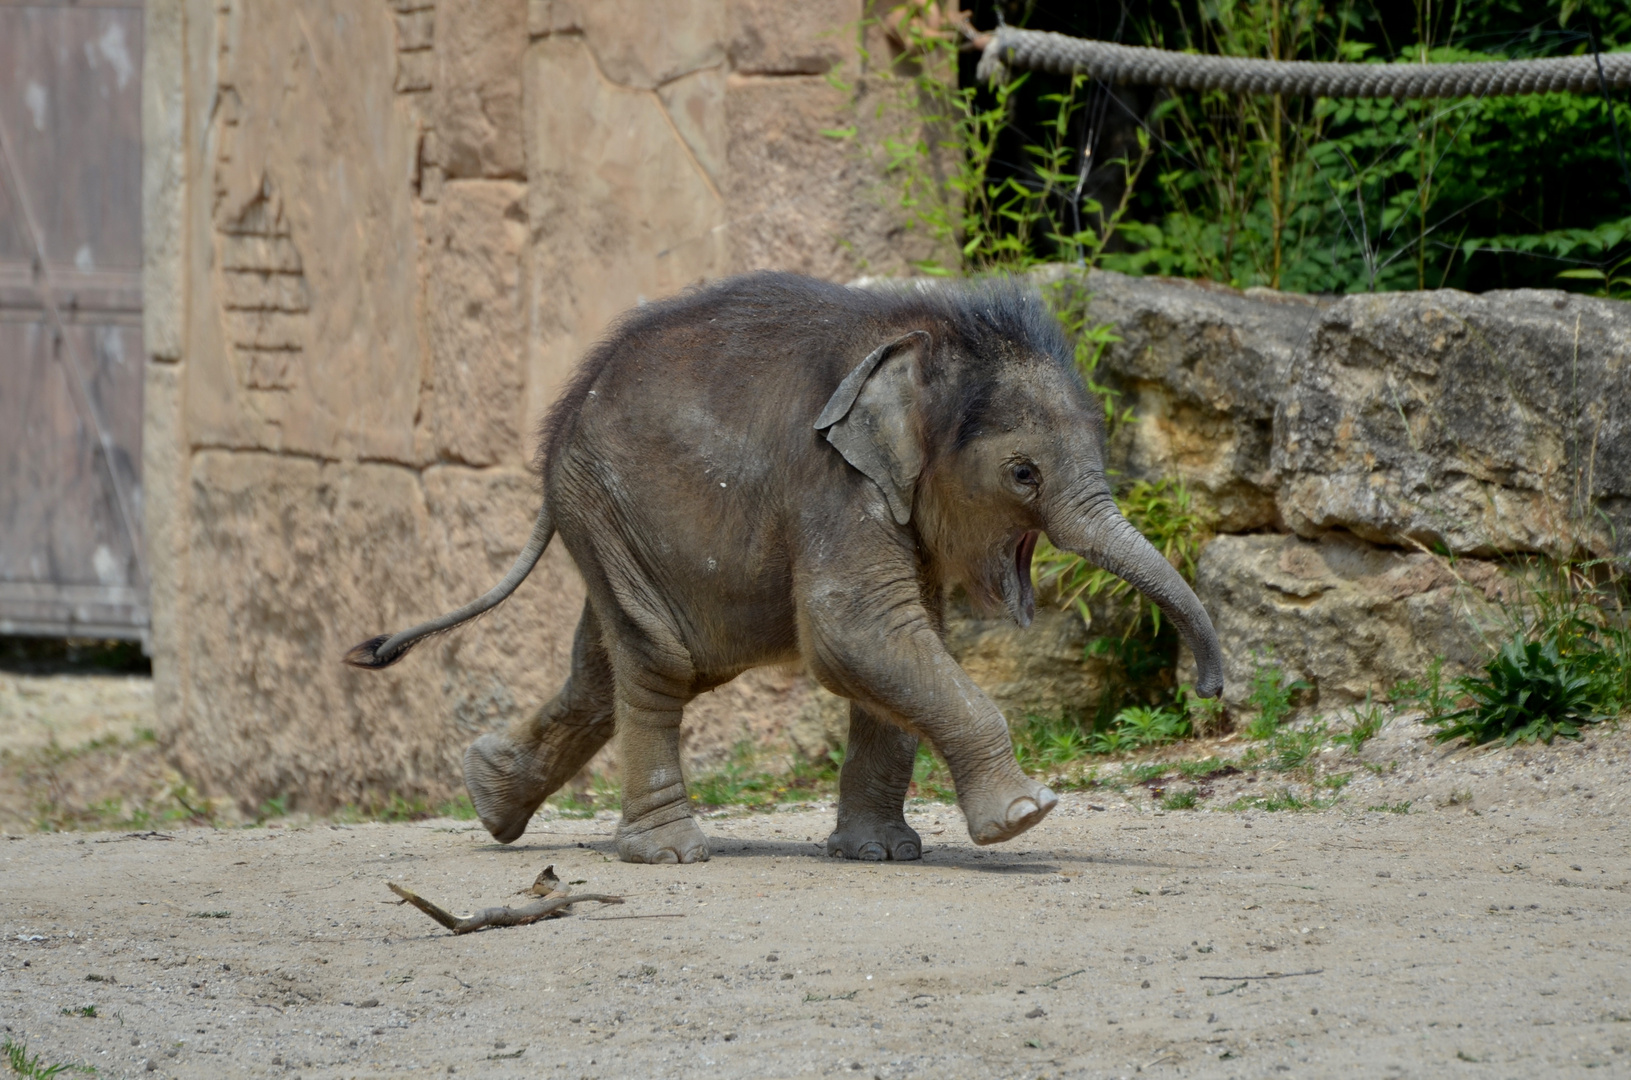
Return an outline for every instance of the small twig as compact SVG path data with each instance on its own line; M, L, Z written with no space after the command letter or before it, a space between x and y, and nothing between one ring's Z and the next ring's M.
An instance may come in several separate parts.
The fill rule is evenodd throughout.
M491 926L521 926L554 916L578 902L594 901L606 904L623 904L623 897L603 894L571 895L568 886L560 883L551 864L541 872L528 892L538 895L540 899L518 907L493 907L480 910L465 918L459 918L432 902L394 883L387 882L388 887L397 895L457 935L465 934Z
M668 913L664 914L646 914L598 917L585 917L582 921L609 921L629 919L670 918L686 917L686 913Z
M1079 969L1077 970L1040 984L1035 984L1039 987L1050 987L1061 981L1072 977L1075 975L1085 973L1088 969Z
M1198 979L1225 981L1254 980L1268 980L1320 974L1325 969L1312 969L1304 971L1284 973L1274 972L1261 975L1232 975L1228 976L1214 975L1199 975Z

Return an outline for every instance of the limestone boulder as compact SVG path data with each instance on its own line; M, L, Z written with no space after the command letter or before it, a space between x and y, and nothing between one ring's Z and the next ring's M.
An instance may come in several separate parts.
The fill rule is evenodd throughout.
M1549 291L1523 290L1472 295L1443 289L1436 292L1348 297L1321 312L1278 400L1273 459L1279 479L1278 503L1286 524L1304 536L1341 528L1382 544L1439 547L1463 554L1570 551L1631 553L1631 305Z
M1233 708L1244 706L1253 674L1260 664L1278 664L1288 681L1302 679L1312 686L1305 703L1332 710L1364 699L1367 692L1380 697L1401 680L1421 677L1435 657L1443 657L1445 679L1470 672L1484 664L1504 625L1501 605L1509 586L1496 564L1469 559L1452 562L1430 554L1378 548L1345 533L1332 532L1314 541L1286 535L1220 535L1204 546L1198 562L1196 592L1214 623L1225 659L1224 701ZM1179 679L1194 679L1184 668L1193 662L1185 656Z
M1298 351L1327 301L1260 290L1241 291L1205 282L1133 277L1095 270L1085 279L1063 278L1066 305L1086 301L1088 325L1109 324L1118 339L1105 350L1095 378L1116 393L1118 408L1131 411L1131 417L1115 426L1109 448L1110 466L1128 480L1179 477L1221 532L1262 529L1276 524L1275 481L1271 466L1275 409Z

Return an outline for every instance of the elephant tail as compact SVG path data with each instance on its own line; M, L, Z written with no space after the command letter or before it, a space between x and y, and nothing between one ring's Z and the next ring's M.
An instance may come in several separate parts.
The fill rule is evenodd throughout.
M554 534L554 526L546 500L539 510L529 540L504 578L483 596L451 612L393 635L380 635L358 644L346 653L343 661L352 666L368 669L386 668L399 660L421 639L447 630L483 614L508 598L535 567Z

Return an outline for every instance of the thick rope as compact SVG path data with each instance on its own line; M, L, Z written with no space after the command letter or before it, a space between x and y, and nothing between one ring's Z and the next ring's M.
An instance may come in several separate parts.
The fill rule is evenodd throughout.
M1003 27L991 37L977 69L979 79L1002 81L1008 68L1064 74L1080 73L1112 83L1170 86L1185 89L1338 98L1426 98L1516 95L1561 91L1596 94L1607 88L1631 88L1631 53L1607 53L1561 58L1486 62L1370 64L1268 60L1182 53L1075 38L1055 33Z

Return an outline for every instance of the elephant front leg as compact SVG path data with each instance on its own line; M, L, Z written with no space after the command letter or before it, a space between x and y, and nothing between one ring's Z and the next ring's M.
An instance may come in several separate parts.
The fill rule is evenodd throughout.
M812 669L826 686L930 739L949 766L971 839L981 845L1006 841L1039 823L1057 804L1056 794L1024 774L1015 760L1007 725L1000 711L951 657L920 607L918 617L893 615L896 626L881 635L877 628L888 620L871 610L879 601L869 597L859 603L829 602L809 627ZM889 604L886 592L881 601L894 612L909 611L909 599Z
M829 856L870 861L913 861L921 857L921 838L904 820L903 805L912 777L918 743L917 738L867 710L859 703L851 702L848 745L840 776L837 826L826 842Z

